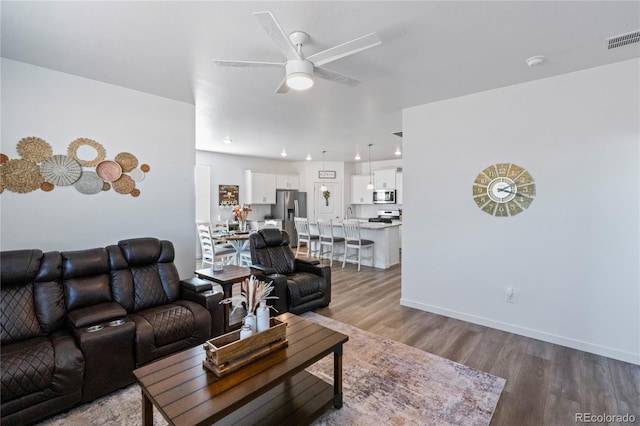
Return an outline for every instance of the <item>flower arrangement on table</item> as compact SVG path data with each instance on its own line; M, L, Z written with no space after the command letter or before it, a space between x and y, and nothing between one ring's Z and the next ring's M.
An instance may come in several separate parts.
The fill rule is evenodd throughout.
M278 299L278 296L269 296L274 289L272 282L267 283L260 281L252 274L249 279L245 279L241 284L241 291L239 295L234 296L222 300L219 304L234 304L233 308L230 314L231 315L240 307L246 309L247 315L255 313L261 301L265 301L269 299ZM271 307L270 308L275 310L275 308Z
M240 231L246 231L246 221L249 214L252 210L250 205L243 205L241 206L235 206L233 210L234 216L238 220L239 224Z
M240 206L238 205L234 207L233 212L236 219L240 221L241 220L246 221L249 214L252 210L250 205L244 205Z

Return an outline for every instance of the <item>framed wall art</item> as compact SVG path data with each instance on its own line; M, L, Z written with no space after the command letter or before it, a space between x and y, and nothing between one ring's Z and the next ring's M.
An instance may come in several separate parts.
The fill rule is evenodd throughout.
M226 206L226 207L238 205L239 203L239 185L219 185L219 206Z
M336 177L336 171L324 170L319 170L318 173L318 178L321 179L335 179Z

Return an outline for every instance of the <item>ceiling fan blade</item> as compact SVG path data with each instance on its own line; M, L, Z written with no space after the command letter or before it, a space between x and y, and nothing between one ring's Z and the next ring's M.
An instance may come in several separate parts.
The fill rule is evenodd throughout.
M286 78L285 77L275 92L277 94L284 94L288 93L289 89L289 88L286 82Z
M314 76L315 76L331 81L352 86L356 86L362 83L361 81L345 76L336 72L327 70L327 69L320 68L314 67Z
M252 13L254 17L268 34L270 38L274 41L280 50L288 60L293 59L303 59L295 47L291 42L288 36L284 31L271 13L267 11L259 12Z
M283 63L265 62L251 61L240 61L218 60L213 61L217 66L238 67L278 67L282 68L286 65Z
M375 32L367 35L363 36L309 56L306 59L310 61L316 66L320 66L347 56L381 44L382 42L379 36Z

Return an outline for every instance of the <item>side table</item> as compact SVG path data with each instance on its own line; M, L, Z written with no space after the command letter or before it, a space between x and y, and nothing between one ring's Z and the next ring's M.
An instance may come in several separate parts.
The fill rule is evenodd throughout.
M196 270L195 273L199 278L214 282L220 285L223 290L224 299L232 297L232 290L233 284L242 282L243 281L251 276L252 272L251 268L234 265L225 265L223 270L219 271L214 271L213 268L207 268ZM226 333L232 330L234 327L229 323L230 319L230 304L224 304L224 332Z

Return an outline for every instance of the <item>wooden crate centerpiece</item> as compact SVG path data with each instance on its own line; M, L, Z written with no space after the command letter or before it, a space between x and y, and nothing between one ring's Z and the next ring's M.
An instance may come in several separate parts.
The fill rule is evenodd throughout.
M288 345L286 338L286 323L274 318L270 318L270 328L266 330L243 339L240 339L240 329L209 340L203 345L206 353L206 357L203 361L204 367L215 374L216 376L220 377L250 363L255 360L267 355L272 352Z

